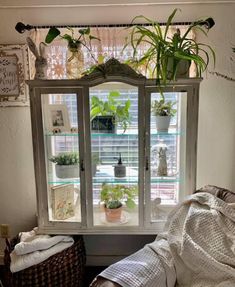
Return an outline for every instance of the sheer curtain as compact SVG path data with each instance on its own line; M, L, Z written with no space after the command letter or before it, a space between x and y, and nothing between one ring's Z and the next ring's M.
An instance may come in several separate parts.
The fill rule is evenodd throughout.
M105 61L113 57L123 62L132 56L132 47L127 47L123 52L123 48L126 43L126 39L128 35L130 35L130 28L120 27L96 27L91 29L91 35L98 37L100 41L96 40L92 40L92 51L94 58L98 60L98 55L103 55L105 60ZM60 39L55 39L51 44L46 47L44 56L47 58L48 64L47 79L61 79L66 78L66 63L67 41ZM48 29L36 29L31 31L29 35L36 44L37 48L39 46L40 42L44 42ZM84 47L85 68L87 69L96 62L94 60L90 55ZM171 26L168 35L170 39L177 29L180 29L182 35L186 30L188 26ZM31 55L30 68L30 77L33 78L34 72L34 62L33 55ZM139 54L141 55L147 48L146 45L143 44L140 48ZM62 35L69 33L68 29L64 28L60 30ZM195 34L192 32L187 36L190 37L195 38ZM79 28L74 28L75 36ZM190 75L193 76L193 67L190 72ZM164 26L162 28L164 31Z

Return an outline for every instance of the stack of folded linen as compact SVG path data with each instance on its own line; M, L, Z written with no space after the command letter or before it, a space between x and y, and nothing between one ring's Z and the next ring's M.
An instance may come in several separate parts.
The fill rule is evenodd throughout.
M43 235L37 235L37 228L35 228L29 232L23 232L19 233L20 241L17 245L16 243L14 250L10 253L11 260L10 269L12 273L20 271L29 267L40 263L47 259L51 256L62 251L67 248L71 246L75 242L71 236L55 235L57 236Z

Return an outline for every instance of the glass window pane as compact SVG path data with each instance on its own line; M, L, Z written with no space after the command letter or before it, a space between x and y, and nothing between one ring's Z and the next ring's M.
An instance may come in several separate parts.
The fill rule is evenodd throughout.
M47 179L48 208L49 218L50 221L58 221L81 222L80 188L79 167L79 139L78 126L77 103L77 94L41 94L43 114L43 125L45 148L45 156Z
M185 135L185 122L186 106L183 101L186 101L186 94L175 92L164 93L164 102L161 107L160 101L163 101L162 97L160 93L151 93L151 100L150 135L150 178L150 191L151 213L151 221L167 219L166 218L168 211L166 208L178 203L180 191L182 190L184 179L183 170L185 151L184 147ZM158 118L160 112L164 113L171 106L172 114L169 120L169 127L163 125L161 121L165 121L167 117L166 115ZM165 110L162 106L165 105Z
M91 133L92 169L93 201L93 220L95 226L109 226L130 225L135 226L139 224L138 213L138 189L139 175L138 168L139 164L138 117L138 89L130 85L114 82L116 83L108 83L97 86L90 89Z

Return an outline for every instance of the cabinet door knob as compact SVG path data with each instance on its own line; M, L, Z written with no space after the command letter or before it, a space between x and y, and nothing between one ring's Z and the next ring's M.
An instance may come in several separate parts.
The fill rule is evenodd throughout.
M149 169L149 161L147 156L146 158L146 161L145 168L147 172Z
M85 169L84 165L84 161L82 159L80 162L80 171L84 171Z

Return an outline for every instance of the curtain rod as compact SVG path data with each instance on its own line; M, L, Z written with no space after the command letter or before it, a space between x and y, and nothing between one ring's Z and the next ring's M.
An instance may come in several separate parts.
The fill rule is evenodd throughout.
M71 27L72 28L84 28L88 27L93 28L102 28L109 27L107 28L118 27L131 27L135 25L151 26L149 25L152 25L148 23L124 24L97 24L87 25L81 24L83 25L30 25L28 24L26 25L21 22L18 22L15 27L15 29L20 33L24 33L26 29L27 30L29 31L33 29L48 29L52 27L63 28ZM175 23L170 24L172 25L189 25L193 23L191 22L177 22ZM159 25L163 26L167 24L165 23L161 22L163 23L159 23Z
M48 29L52 27L63 28L69 27L74 28L83 28L87 27L96 28L102 28L109 27L107 28L118 27L131 27L137 25L147 26L151 26L151 24L149 23L138 23L132 24L134 23L124 24L101 24L93 25L95 24L89 25L40 25L30 25L28 24L26 25L21 22L18 22L15 27L16 31L20 32L18 33L23 33L27 30L29 31L33 29ZM199 24L201 25L205 25L207 29L210 29L215 23L213 19L209 18ZM195 22L174 22L176 23L171 23L171 25L180 26L193 24ZM158 25L163 26L167 24L168 23L162 22Z

